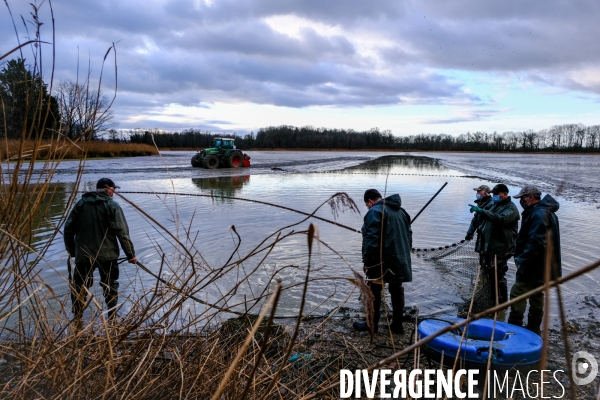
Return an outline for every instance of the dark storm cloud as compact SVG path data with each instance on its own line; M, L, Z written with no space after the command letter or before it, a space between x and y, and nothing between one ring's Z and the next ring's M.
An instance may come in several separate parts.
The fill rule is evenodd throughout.
M520 74L544 85L591 93L600 94L598 67L600 63L600 1L580 0L575 4L561 0L484 2L476 0L439 1L435 0L346 0L251 0L95 1L55 0L53 4L56 23L57 79L75 79L78 56L85 73L89 60L93 76L97 76L102 66L102 57L112 42L116 42L120 94L128 98L116 102L131 114L159 111L167 104L196 106L213 102L248 102L294 107L321 106L363 106L388 104L460 104L486 108L486 101L466 91L462 82L450 77L448 70L464 72L481 71L506 75ZM0 44L4 50L14 45L14 33L6 12L0 18ZM291 35L283 26L272 25L272 18L287 18L301 24ZM30 8L23 2L10 3L15 15L28 15ZM112 66L105 66L107 76L104 82L110 87ZM49 21L48 9L42 6L42 21ZM487 114L466 114L465 118L477 119ZM51 38L48 22L43 28L46 38ZM21 38L27 35L19 25ZM582 76L580 70L591 70Z
M461 93L460 97L474 101L479 99L460 92L460 85L450 83L442 76L438 74L413 71L405 76L390 76L376 74L337 64L328 64L298 63L290 61L281 61L274 65L267 59L240 59L233 55L224 54L219 57L199 57L188 64L179 64L174 60L167 60L149 75L130 72L121 75L121 88L128 91L144 93L150 95L161 93L164 99L169 98L169 102L187 105L209 100L223 101L227 98L243 101L251 100L256 103L303 107L313 105L340 105L391 104L422 99L435 98L440 102L457 97L456 92ZM186 80L174 78L177 76L185 76ZM125 71L134 71L130 67Z

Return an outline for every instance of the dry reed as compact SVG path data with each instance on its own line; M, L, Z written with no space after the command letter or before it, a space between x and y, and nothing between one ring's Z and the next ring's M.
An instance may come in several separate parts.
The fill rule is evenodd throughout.
M23 141L18 139L3 139L0 148L0 159L3 161L13 161L19 159L41 159L52 158L58 156L62 159L74 159L78 160L85 156L87 158L121 157L142 156L157 155L158 152L155 147L145 144L110 142L100 140L75 142L45 139L40 141L32 140Z

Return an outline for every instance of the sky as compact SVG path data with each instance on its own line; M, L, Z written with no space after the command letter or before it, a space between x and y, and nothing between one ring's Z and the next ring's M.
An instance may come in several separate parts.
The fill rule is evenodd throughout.
M498 132L548 128L559 123L600 124L600 0L515 0L493 1L471 0L171 0L48 0L38 3L41 30L44 77L49 79L54 61L54 82L82 79L88 74L108 97L116 96L111 109L119 129L154 129L176 131L192 128L217 132L245 134L269 126L286 125L365 130L377 127L401 136L423 133L444 133L456 135L470 131ZM7 0L15 25L5 4L0 9L0 56L34 35L30 1ZM32 62L30 48L23 48L23 57ZM2 61L20 56L17 52Z

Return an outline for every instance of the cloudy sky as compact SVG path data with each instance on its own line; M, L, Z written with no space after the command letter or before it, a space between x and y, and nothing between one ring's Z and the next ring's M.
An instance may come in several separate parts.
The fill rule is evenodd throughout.
M458 134L476 130L499 131L547 128L555 124L569 123L600 124L600 0L515 0L493 1L471 0L141 0L54 0L55 40L48 1L39 3L43 40L56 43L55 80L76 79L78 63L80 76L85 75L90 64L92 78L99 78L105 52L115 42L118 90L113 109L118 127L175 130L190 128L243 133L266 126L282 125L391 130L394 134L443 133ZM4 53L18 44L7 7L3 4L0 13L0 53ZM20 17L29 22L31 7L26 0L8 0L21 41L28 36ZM103 89L108 95L114 91L114 60L111 53L104 67ZM50 65L51 45L45 44L44 66Z

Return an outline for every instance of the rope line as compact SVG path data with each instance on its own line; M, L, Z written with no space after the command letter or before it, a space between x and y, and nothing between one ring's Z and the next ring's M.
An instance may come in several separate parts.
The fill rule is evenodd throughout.
M460 241L449 245L437 247L438 248L411 248L412 253L426 252L430 252L454 248L461 245L465 243L467 241L464 239Z
M192 197L201 197L223 199L237 200L261 204L283 209L303 215L307 216L311 216L311 214L288 207L263 201L231 196L218 196L205 194L191 193L163 192L130 191L119 191L119 193L126 194L142 194L165 195L185 196ZM463 245L469 241L463 240L448 245L442 246L435 248L411 248L412 253L426 252L430 251L430 252L447 249ZM343 224L338 223L312 214L313 218L332 224L357 233L362 233L361 231Z
M462 239L458 242L435 248L411 248L411 252L427 261L438 261L448 256L453 255L452 259L456 258L461 259L466 275L470 275L477 263L477 258L473 257L476 253L470 248L473 242ZM301 211L288 207L263 201L238 197L228 196L218 196L205 194L191 193L161 192L133 191L121 191L118 193L127 194L141 194L164 195L213 198L237 200L266 205L275 207L307 216L311 216L316 219L359 233L361 233L361 231L339 223ZM180 294L197 302L218 310L232 313L238 315L243 315L243 313L235 311L230 308L222 307L213 304L186 293L183 288L178 288L154 273L138 261L137 265L146 272L161 282ZM296 316L277 316L278 319L287 318L296 318ZM319 317L323 317L320 315L309 315L302 318Z
M320 171L316 172L311 173L324 174L337 174L360 175L376 175L381 174L399 176L417 176L438 177L447 177L470 178L479 178L478 176L472 175L452 175L430 174L403 173L365 172L355 172L333 171Z
M263 201L231 196L218 196L205 194L191 193L162 192L129 191L119 191L119 193L126 194L141 194L164 195L184 196L193 197L202 197L218 199L227 199L244 201L249 202L271 206L307 216L332 224L357 233L361 233L361 231L351 227L315 215L288 207Z

